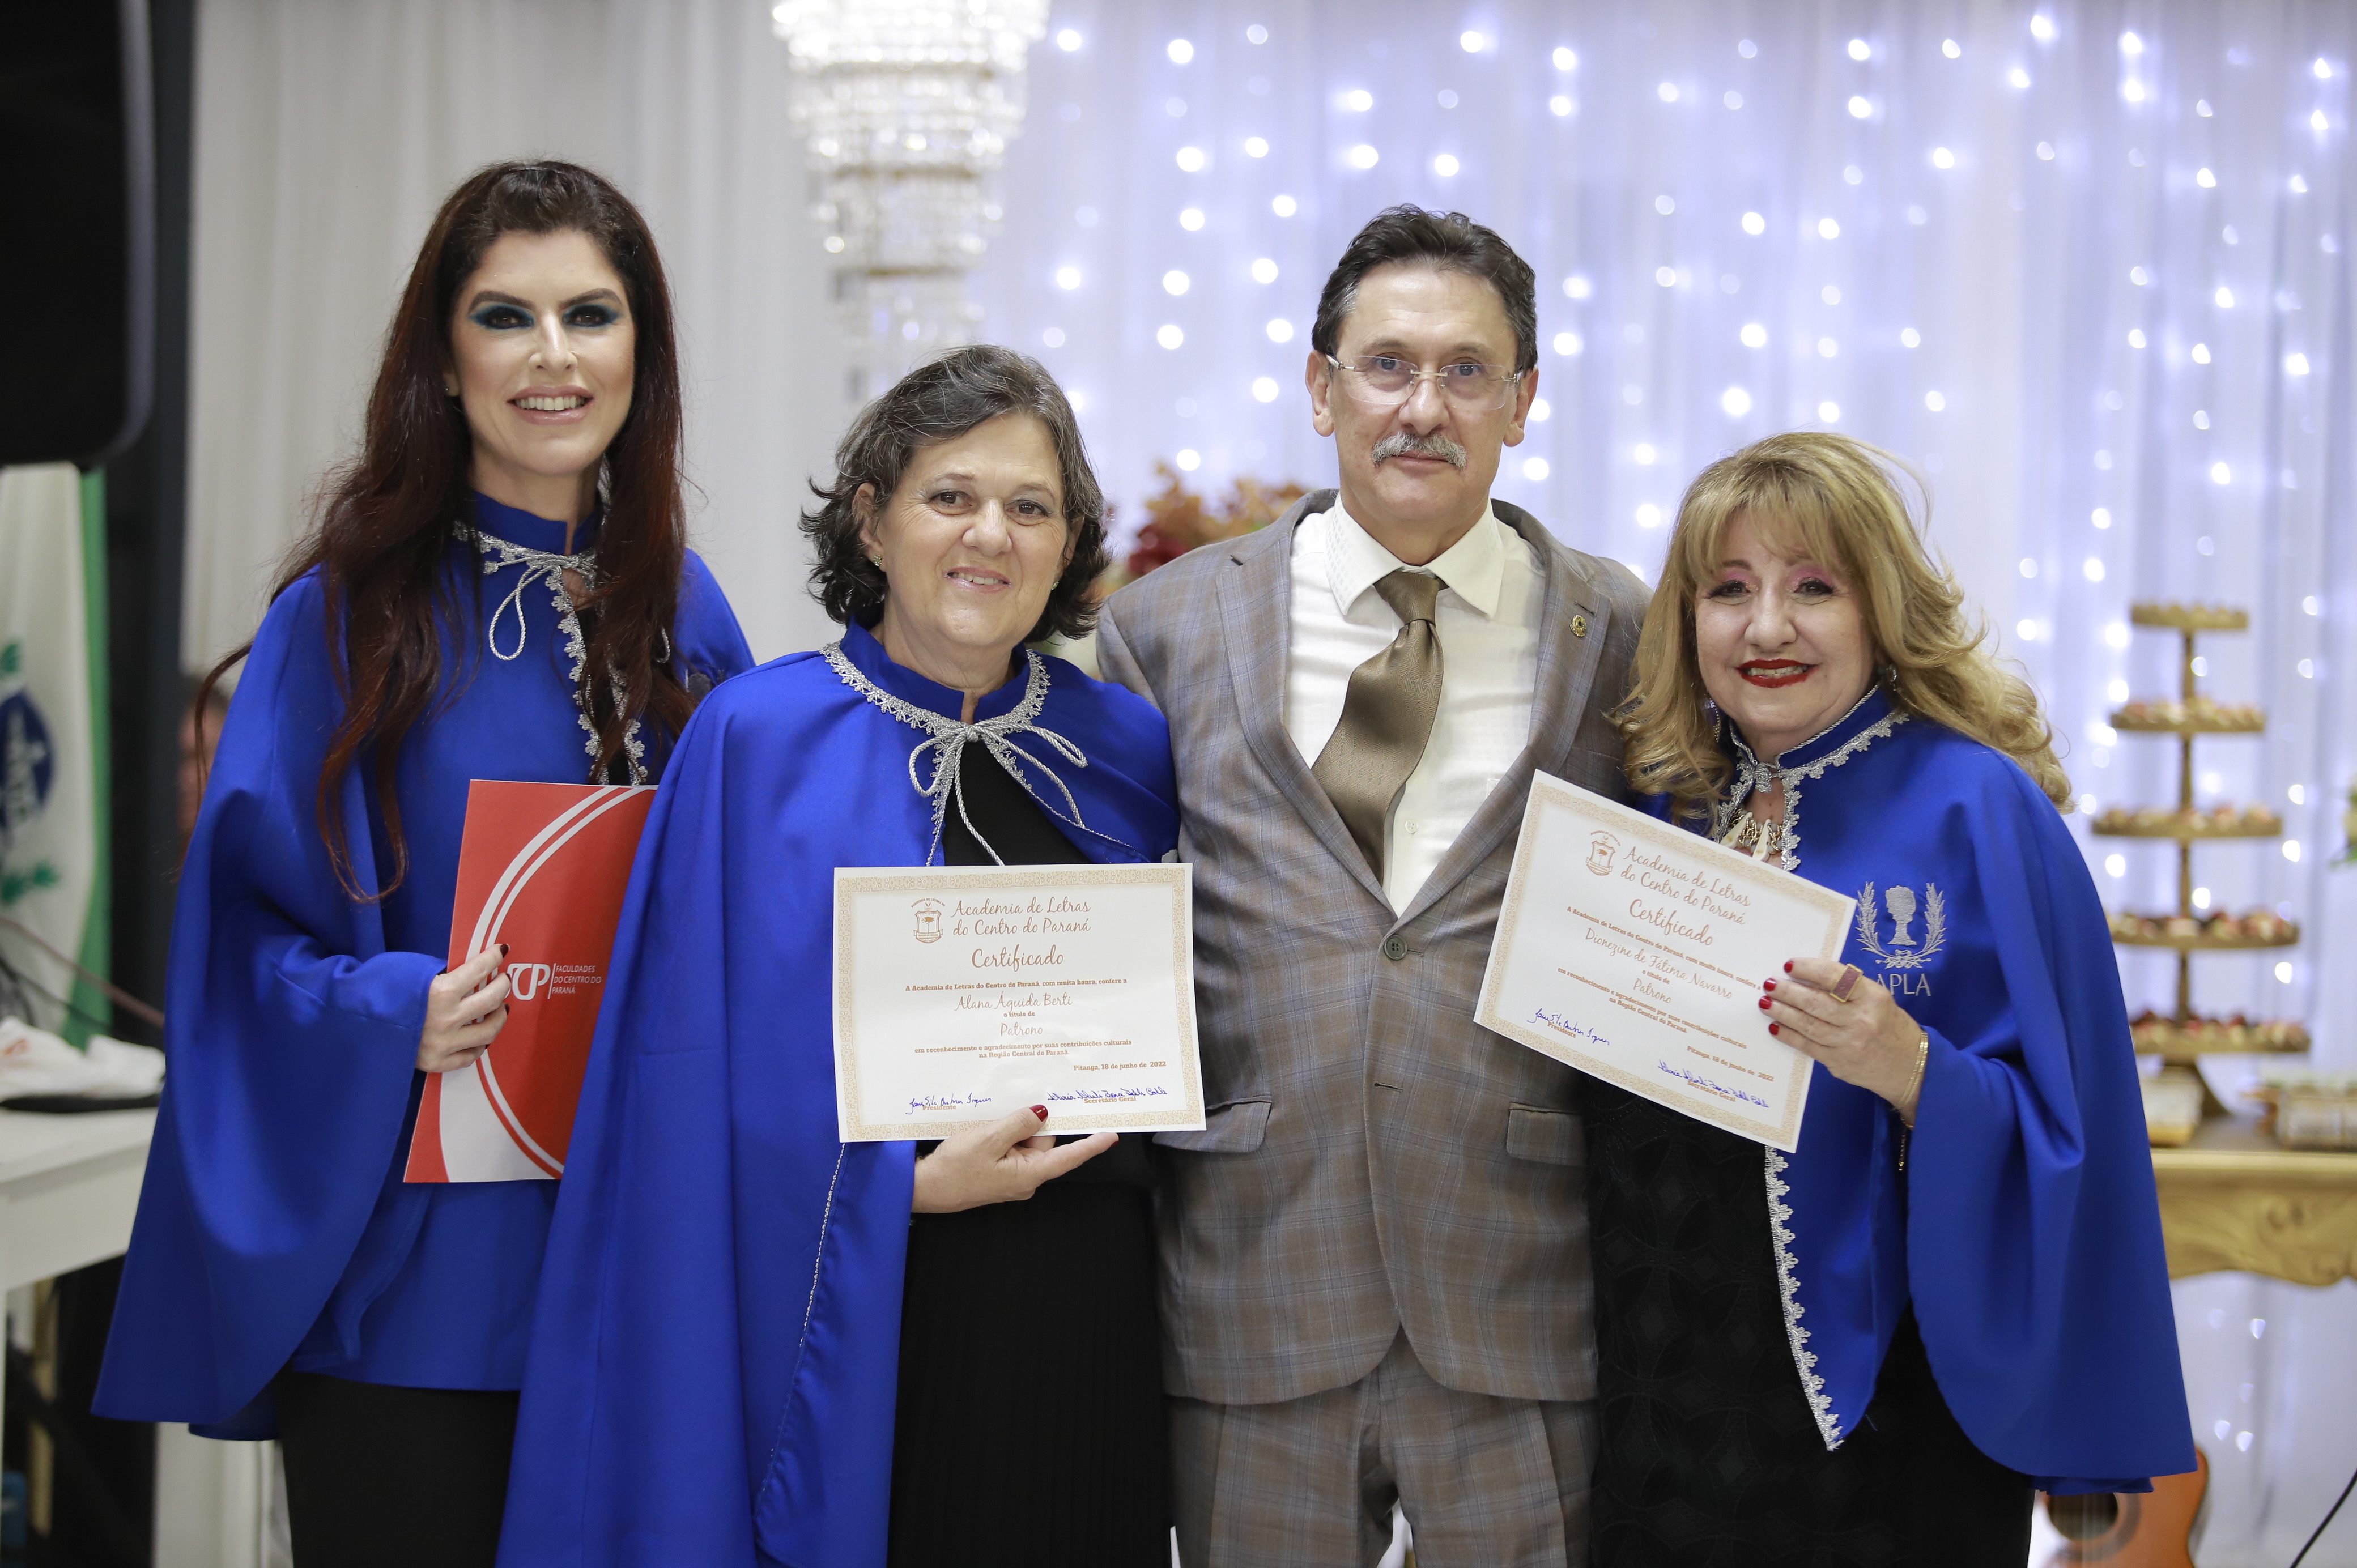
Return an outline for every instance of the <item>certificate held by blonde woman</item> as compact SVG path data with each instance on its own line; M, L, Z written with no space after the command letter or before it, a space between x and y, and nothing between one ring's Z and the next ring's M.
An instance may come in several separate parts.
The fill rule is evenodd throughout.
M1797 953L1838 958L1856 909L1855 900L1541 772L1534 776L1476 1015L1480 1024L1556 1059L1708 1123L1788 1153L1796 1148L1813 1060L1770 1036L1758 1006L1761 983Z

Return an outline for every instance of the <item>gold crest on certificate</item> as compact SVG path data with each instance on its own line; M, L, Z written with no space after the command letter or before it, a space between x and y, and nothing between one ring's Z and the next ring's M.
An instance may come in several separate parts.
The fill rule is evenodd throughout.
M1757 1006L1761 984L1793 956L1838 957L1857 908L1855 900L1541 772L1534 776L1476 1016L1480 1024L1537 1051L1697 1119L1789 1153L1796 1147L1813 1062L1768 1034Z

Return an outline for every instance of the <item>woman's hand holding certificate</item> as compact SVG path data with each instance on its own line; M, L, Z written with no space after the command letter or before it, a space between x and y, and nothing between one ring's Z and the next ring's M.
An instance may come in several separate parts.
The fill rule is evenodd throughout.
M1037 1105L1016 1112L996 1122L955 1133L917 1161L911 1204L912 1213L953 1213L1000 1202L1028 1200L1043 1184L1067 1174L1114 1145L1120 1134L1103 1131L1059 1147L1053 1136L1040 1135L1049 1113L1046 1105Z
M1201 1129L1204 1122L1192 997L1190 867L1159 865L843 869L835 872L834 1018L839 1132L845 1142L936 1139L997 1122L1028 1106L1045 1106L1049 1133Z
M1784 964L1785 977L1763 982L1760 1009L1770 1018L1769 1032L1822 1063L1839 1079L1868 1090L1892 1105L1911 1128L1929 1053L1929 1036L1924 1027L1896 1004L1885 985L1863 978L1857 969L1822 959L1801 958Z
M1768 1033L1760 1005L1763 978L1782 975L1793 954L1839 955L1856 901L1542 773L1534 778L1476 1018L1485 1027L1695 1118L1790 1153L1797 1144L1812 1060Z

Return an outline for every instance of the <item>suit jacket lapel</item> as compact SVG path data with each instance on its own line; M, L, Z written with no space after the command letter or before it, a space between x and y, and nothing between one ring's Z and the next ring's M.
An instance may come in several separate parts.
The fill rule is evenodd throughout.
M1529 736L1523 750L1400 916L1401 925L1419 916L1489 857L1501 841L1520 825L1533 773L1540 769L1561 776L1572 749L1606 641L1610 610L1574 565L1572 557L1536 520L1518 508L1492 499L1495 513L1532 546L1544 576L1544 587L1537 628L1537 652ZM1570 624L1576 614L1587 617L1587 636L1574 637Z
M1233 695L1246 745L1305 823L1380 902L1387 902L1361 852L1284 726L1290 635L1291 555L1295 532L1304 517L1321 512L1335 504L1335 490L1310 492L1269 527L1222 548L1230 553L1227 567L1218 577L1218 602Z

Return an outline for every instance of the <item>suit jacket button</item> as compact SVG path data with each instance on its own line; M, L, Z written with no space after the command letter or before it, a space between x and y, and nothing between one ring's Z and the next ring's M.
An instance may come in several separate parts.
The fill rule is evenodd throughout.
M1407 945L1404 939L1396 934L1385 939L1382 950L1386 959L1395 962L1404 960L1407 953Z

